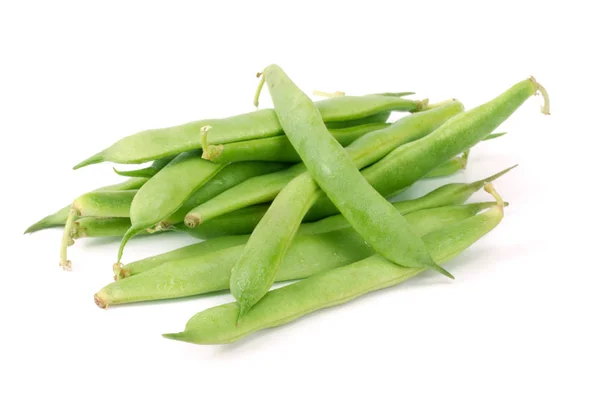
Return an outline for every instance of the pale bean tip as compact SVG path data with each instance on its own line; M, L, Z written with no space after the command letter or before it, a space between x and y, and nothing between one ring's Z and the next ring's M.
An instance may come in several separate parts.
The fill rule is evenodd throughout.
M102 299L101 298L98 293L94 295L94 301L97 306L103 309L107 309L108 308L108 304Z

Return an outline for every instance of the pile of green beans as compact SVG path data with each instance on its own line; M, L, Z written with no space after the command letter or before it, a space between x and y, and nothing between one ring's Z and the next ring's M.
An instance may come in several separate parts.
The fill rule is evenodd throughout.
M458 255L500 225L508 205L492 185L515 165L472 183L447 183L418 198L392 202L391 198L422 180L450 177L467 168L470 153L478 143L505 135L493 132L532 95L543 95L542 113L549 114L549 99L546 90L532 77L519 82L484 104L467 110L456 98L430 105L428 99L411 100L412 92L392 92L350 96L338 91L317 102L310 99L278 65L270 65L262 71L254 102L257 109L262 87L267 88L275 107L219 119L199 120L172 127L147 130L125 137L76 165L73 169L104 162L139 165L131 169L115 166L114 172L129 179L80 194L68 205L32 224L24 233L57 227L62 229L59 266L68 271L73 267L66 254L77 239L110 236L121 237L112 271L115 280L94 293L94 302L102 308L131 303L180 298L228 290L234 302L203 310L190 319L182 332L162 335L167 338L198 344L219 344L235 342L258 330L279 326L320 309L340 305L365 294L397 284L428 270L455 279L441 264ZM198 243L125 264L127 243L134 235L177 234L197 237ZM468 199L482 188L493 197L493 201L467 203ZM284 287L272 290L273 282L290 282ZM390 123L392 113L407 113Z

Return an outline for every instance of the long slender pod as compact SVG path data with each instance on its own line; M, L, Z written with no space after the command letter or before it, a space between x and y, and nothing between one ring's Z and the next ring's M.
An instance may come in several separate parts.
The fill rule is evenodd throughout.
M143 301L176 298L218 291L228 288L232 268L243 250L247 236L233 236L206 241L132 263L115 272L119 281L105 286L95 295L97 304L107 307L112 305ZM351 228L329 232L295 237L276 276L275 281L284 281L305 278L320 272L348 264L373 255L375 251ZM456 206L450 206L417 211L406 216L407 220L418 234L422 236L441 229L469 218L484 210L494 206L496 202L487 202Z
M383 129L372 131L359 138L346 147L346 150L359 168L372 164L399 146L422 137L430 133L451 117L462 111L463 107L459 101L450 101L435 108L410 115ZM272 201L283 188L293 179L306 171L305 164L299 163L287 169L270 174L250 179L224 192L190 211L185 220L187 226L192 227L216 217L248 206Z
M67 205L54 213L43 218L26 229L25 233L29 233L53 227L64 226L68 218L71 205ZM147 178L132 178L117 184L101 187L94 190L92 192L102 191L123 190L128 190L139 189L147 180Z
M184 331L178 333L164 334L166 338L198 344L221 344L234 342L256 331L285 324L318 310L343 304L371 292L399 284L425 271L421 268L408 268L394 264L379 255L375 255L349 265L325 271L295 283L271 291L247 313L244 319L237 321L241 306L237 303L230 303L210 308L195 315L187 322ZM487 211L442 229L426 234L423 239L430 253L438 263L444 263L459 254L495 228L502 220L504 213L504 204L498 196L498 204ZM489 185L487 190L494 191Z
M136 194L131 204L130 215L132 225L123 237L118 252L116 264L120 263L125 245L133 236L154 225L176 212L194 192L216 175L225 166L202 159L200 152L183 153L178 156L151 178L146 183Z
M221 144L276 136L282 134L282 128L273 109L266 109L222 119L211 119L191 122L177 126L143 131L123 138L100 152L77 164L74 169L106 161L124 164L141 163L200 149L203 144L198 132L203 126L211 126L212 130L207 144ZM361 119L388 111L420 111L426 105L422 102L399 97L380 95L371 95L367 96L345 96L328 99L315 103L326 122L338 122Z
M211 150L207 152L205 158L218 163L225 163L254 160L263 161L286 162L292 162L296 163L301 161L297 153L285 135L275 137L237 142L227 144L213 145ZM333 137L343 146L347 146L361 136L372 131L386 128L390 124L384 123L373 123L340 129L330 130Z

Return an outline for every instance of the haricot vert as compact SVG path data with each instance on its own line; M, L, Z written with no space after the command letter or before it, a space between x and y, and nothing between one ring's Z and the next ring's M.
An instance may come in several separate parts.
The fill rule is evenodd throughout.
M324 271L296 283L271 291L240 320L238 318L241 306L237 303L230 303L210 308L195 315L188 321L183 332L164 334L166 338L198 344L221 344L234 342L256 331L285 324L317 310L342 304L374 291L398 284L425 271L425 268L409 268L397 265L378 255L374 255L360 261L344 266ZM425 235L423 239L430 253L438 263L443 263L455 257L493 229L500 223L504 215L504 204L490 184L485 188L497 197L497 205L484 212Z
M77 164L74 169L101 162L114 162L124 164L141 163L200 149L202 145L202 138L197 134L203 126L212 126L212 131L207 144L220 144L271 137L282 134L282 130L274 110L265 109L222 119L210 119L191 122L181 125L167 128L147 130L125 137L102 151ZM427 104L421 101L405 99L401 97L381 95L369 95L365 96L344 96L323 100L316 103L324 121L336 123L337 127L353 126L352 120L359 124L366 123L364 118L390 111L407 111L412 112L420 110Z
M228 288L232 268L243 250L245 236L234 236L214 239L151 258L141 263L129 265L127 269L114 271L119 277L128 276L104 287L95 295L96 303L101 307L106 308L113 305L144 301L184 297L223 290ZM312 235L300 235L295 238L289 249L275 278L276 282L305 278L320 272L361 260L375 253L351 227ZM467 219L486 209L495 206L495 201L456 206L451 206L422 210L406 215L406 219L418 235L422 236Z
M316 198L319 187L324 190L350 224L368 244L381 254L397 263L411 267L428 267L451 277L449 273L435 263L428 253L423 242L412 229L401 214L364 179L359 170L363 166L376 161L399 144L399 140L390 140L384 135L366 135L354 142L378 143L375 151L352 156L331 136L313 102L291 80L277 65L271 65L264 70L262 76L268 87L278 117L284 131L309 172L297 177L282 190L252 234L240 258L232 270L230 288L233 295L240 304L240 318L269 291L289 245L304 216ZM365 163L355 165L357 159ZM457 112L463 111L460 103ZM428 112L436 112L440 106Z
M66 250L78 239L111 236L122 237L113 271L114 281L94 294L95 303L104 308L121 304L187 297L229 290L236 302L206 309L189 320L183 332L167 334L163 337L199 344L232 343L256 331L284 324L320 309L341 304L373 291L391 286L431 269L454 278L440 265L461 252L500 224L507 205L490 183L510 171L514 166L475 182L445 184L416 199L394 201L396 195L410 196L412 186L422 181L434 186L438 179L453 175L456 182L465 178L459 171L481 168L471 152L478 143L505 135L493 132L532 95L543 95L542 113L549 114L548 92L533 78L524 79L484 104L466 110L458 100L435 102L405 98L414 92L387 92L348 97L345 92L312 92L327 99L312 101L276 63L264 68L255 96L256 108L262 88L266 85L274 107L221 118L198 120L176 126L149 130L125 137L73 167L108 162L138 166L114 166L114 172L132 179L79 195L72 203L27 228L26 233L57 226L63 227L60 255L62 268L71 269ZM137 235L158 235L153 242L174 244L187 233L189 245L122 265L123 251L129 239ZM483 187L496 201L465 204L468 198ZM273 291L273 282L298 281Z

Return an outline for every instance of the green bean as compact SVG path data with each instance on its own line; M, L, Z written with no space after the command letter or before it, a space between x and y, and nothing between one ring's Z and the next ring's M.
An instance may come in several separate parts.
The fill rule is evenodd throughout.
M426 135L452 116L462 111L463 107L459 101L451 101L435 108L410 115L401 119L388 127L380 130L369 132L349 145L346 149L350 155L359 164L363 166L371 164L398 146ZM249 179L191 210L187 215L185 221L187 226L192 227L216 217L251 205L263 203L273 200L276 196L292 179L306 171L305 165L301 163L281 171Z
M114 172L121 176L136 177L144 177L149 178L155 175L159 171L173 160L176 156L171 156L163 158L153 161L149 167L147 167L135 170L121 171L113 168Z
M67 205L54 213L43 218L26 229L25 233L29 233L53 227L64 226L68 218L71 205ZM138 189L148 180L144 178L132 178L120 183L98 188L92 191L129 190Z
M416 204L408 207L401 207L408 202L400 202L393 204L397 209L404 214L408 214L407 219L414 224L417 230L423 234L435 229L432 225L438 222L448 222L447 217L445 220L443 215L448 214L454 217L460 216L460 212L474 213L483 208L487 207L490 203L475 203L464 206L456 205L457 201L455 196L449 196L445 202L440 199L438 207L424 209L420 209ZM316 235L333 231L346 229L350 227L346 220L340 215L342 219L339 220L335 217L330 217L315 223L303 224L299 230L298 235ZM141 260L125 265L122 269L127 276L138 274L144 272L157 266L153 261ZM180 254L177 250L165 254L165 258L161 258L162 262L173 261L185 258L188 251L186 247L184 252ZM195 246L202 247L206 243L214 241L222 240L222 236L189 246L191 248ZM239 234L235 236L223 236L228 237L239 238L244 241L237 244L245 244L250 235ZM431 210L431 213L420 213L427 210ZM421 204L425 205L432 203L428 201ZM249 229L245 232L251 233L253 229ZM204 254L200 249L198 255ZM447 202L454 205L444 205Z
M227 235L235 235L248 234L253 231L268 209L269 204L259 204L228 213L205 222L191 229L183 224L178 224L175 228L197 238L204 239ZM513 169L516 165L487 178L471 183L452 183L444 185L417 199L400 201L392 203L398 210L404 213L413 212L422 209L439 207L447 205L458 205L463 203L474 193L482 188L486 182L491 182ZM311 234L349 227L348 223L342 215L338 214L313 222L307 222L302 224L298 232L300 234ZM340 212L335 209L333 214Z
M421 197L415 199L399 201L392 203L401 213L413 216L418 215L419 211L429 209L443 209L447 206L459 206L468 200L474 193L478 191L487 183L491 183L516 167L516 165L483 179L469 183L450 183L435 189ZM195 228L188 228L182 225L181 229L191 235L204 239L228 235L237 235L245 244L248 236L241 236L251 233L266 211L269 205L261 205L245 208L214 219ZM315 222L302 224L297 234L312 235L346 228L350 226L343 216L338 214ZM213 239L197 244L188 246L181 254L176 250L156 259L165 262L183 258L195 246L199 246L198 255L202 254L205 245L218 239ZM136 274L155 267L156 263L144 259L123 266L123 271L128 275Z
M138 190L115 190L111 191L107 191L89 192L75 199L70 207L69 214L66 220L60 248L60 261L59 265L65 270L70 270L72 265L67 258L67 247L73 244L73 236L77 234L74 225L77 218L84 217L100 217L104 218L115 217L129 217L131 202L138 192Z
M248 235L238 235L234 236L224 236L205 241L187 246L154 256L149 257L129 263L123 266L115 266L114 270L115 276L115 280L126 278L150 270L168 262L202 256L225 249L241 245L246 243Z
M366 117L358 119L343 121L332 121L327 123L328 128L332 130L351 128L357 126L372 124L386 123L391 115L390 111L376 114ZM387 96L387 94L382 94L382 96ZM409 94L414 94L413 92Z
M207 144L221 144L276 136L282 133L281 127L273 109L266 109L222 119L213 119L191 122L181 125L167 128L147 130L125 137L102 151L81 162L73 168L77 169L89 165L108 161L123 164L140 163L151 161L189 151L200 149L203 142L198 133L203 126L211 126L212 130ZM316 103L323 119L328 122L336 122L352 120L357 120L387 111L420 111L425 103L399 97L376 95L368 96L346 96L327 99Z
M228 235L239 235L251 233L258 223L263 217L269 206L268 204L260 204L247 207L219 216L193 228L190 228L183 223L175 225L173 229L184 232L194 237L202 239L208 239Z
M237 303L230 303L210 308L195 315L188 321L183 332L164 334L163 337L198 344L220 344L234 342L256 331L284 324L321 309L342 304L371 292L398 284L426 270L399 266L377 254L352 264L325 271L295 283L271 291L247 313L244 319L237 321L241 306ZM502 201L498 198L498 204L487 211L424 236L423 239L436 262L443 263L456 256L492 230L500 223L503 217Z
M545 89L532 78L519 82L497 97L486 103L453 117L431 134L400 147L390 153L377 163L362 170L363 175L375 189L385 197L394 195L408 187L447 160L472 147L480 141L486 138L496 127L510 116L530 97L539 91L544 97L543 113L548 114L549 102L548 95ZM309 212L305 220L309 221L319 219L338 213L334 204L323 194Z
M232 267L242 253L247 236L237 236L220 238L193 245L128 265L114 272L121 278L125 277L128 279L107 285L95 295L96 303L102 307L133 302L182 297L228 289ZM374 252L353 229L348 228L316 235L296 236L285 258L275 280L282 281L305 278L325 270L341 266L371 256ZM417 211L406 216L407 220L419 235L424 235L471 217L481 211L494 206L496 202L487 202Z
M446 161L437 167L426 174L423 178L435 178L446 177L465 169L466 169L469 157L470 149L467 149L461 156L457 156L451 159ZM495 139L505 135L506 132L491 134L486 137L481 141L486 141Z
M186 214L199 205L215 197L221 193L251 178L279 171L287 167L287 164L271 162L257 161L247 161L245 162L238 162L227 165L211 179L202 186L186 200L184 204L174 213L159 223L158 230L163 230L180 223L184 221Z
M71 238L75 240L77 239L89 237L101 237L120 236L124 235L131 226L130 218L116 217L109 218L87 217L83 217L74 222L74 229Z
M277 136L275 137L237 142L221 145L213 146L213 150L203 153L208 154L212 157L203 157L218 163L227 163L239 161L256 160L286 162L300 162L301 160L286 136ZM382 123L369 124L334 130L330 130L331 134L341 145L346 146L353 142L359 137L369 132L386 128L390 124Z
M446 161L433 170L432 170L425 175L424 178L436 178L445 177L453 174L459 171L466 169L467 164L469 155L469 150L467 150L461 156L457 156L451 159Z
M372 132L353 143L358 144L347 151L331 136L311 99L301 91L278 65L270 65L265 69L263 77L268 86L276 113L287 137L300 156L308 171L295 178L279 193L252 234L242 254L232 271L230 289L234 297L240 304L240 318L265 295L272 285L283 258L304 216L317 199L321 188L364 240L378 252L396 263L416 268L428 267L452 278L450 274L435 263L429 255L425 245L408 224L402 215L364 179L359 169L376 161L401 143L399 139L391 140L379 131ZM351 150L368 149L373 142L378 145L370 152L356 153ZM431 131L421 126L421 134L411 138L416 139ZM461 112L463 108L460 102L451 115ZM444 108L442 105L427 112L434 112ZM449 104L458 103L452 100Z
M224 166L210 162L201 158L200 152L182 153L150 179L146 183L138 192L131 203L130 214L132 226L123 237L118 251L117 264L121 261L124 248L130 238L142 231L158 223L178 210L190 196L204 184L216 175Z
M509 132L502 132L498 133L493 133L489 134L486 138L483 139L484 141L491 140L501 137L507 134Z

